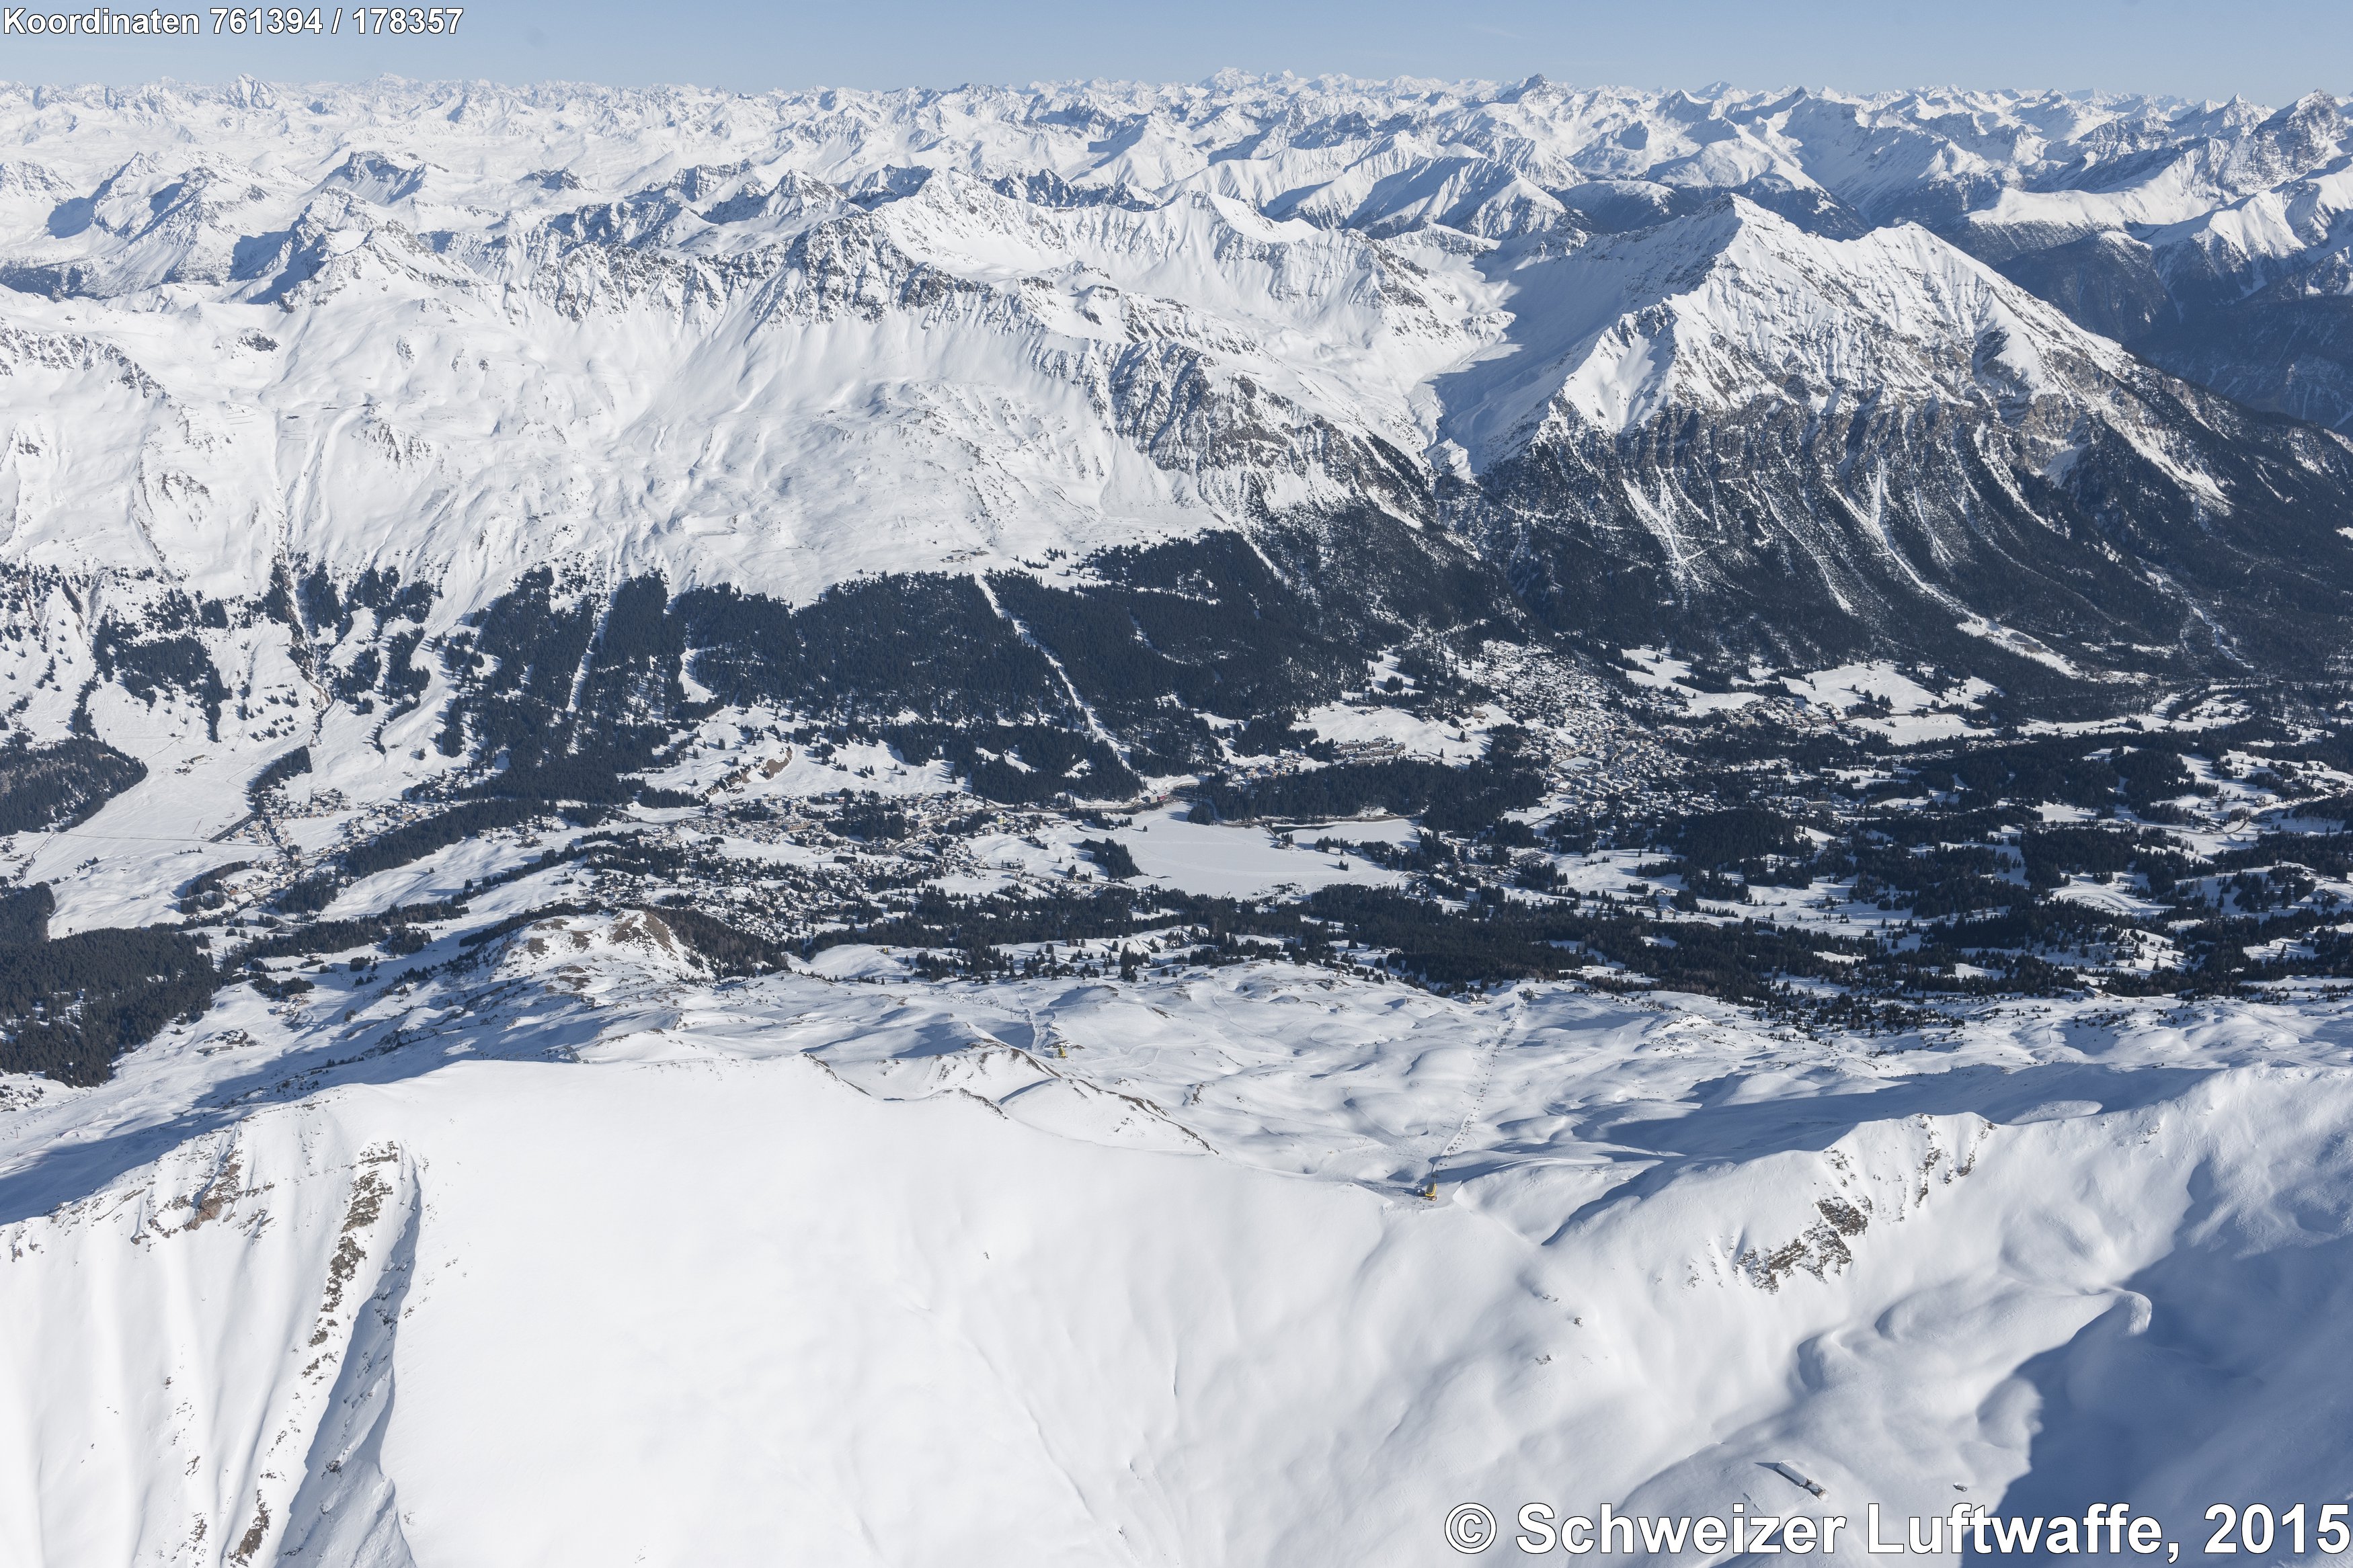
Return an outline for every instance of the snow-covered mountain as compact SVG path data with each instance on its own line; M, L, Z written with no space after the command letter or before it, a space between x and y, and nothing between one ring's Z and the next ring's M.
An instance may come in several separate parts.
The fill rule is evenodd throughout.
M2327 433L2281 426L2157 373L1915 224L1826 238L1730 195L1712 208L1519 266L1503 352L1444 381L1454 431L1482 475L1498 554L1507 552L1523 591L1556 626L1605 627L1628 643L1673 636L1704 606L1719 637L1736 626L1784 659L1819 656L1864 625L1916 652L1966 663L1965 637L2038 633L2052 663L2149 668L2153 650L2173 645L2183 668L2242 661L2316 672L2337 659L2344 613L2337 586L2353 558L2338 530L2353 448Z
M765 704L888 742L960 775L1018 754L1031 791L1116 799L1235 756L1226 725L1277 738L1399 647L1511 646L1568 660L1671 646L1736 669L1918 660L2019 702L2110 712L2207 679L2334 678L2353 600L2353 445L2326 427L2253 412L2235 373L2183 382L2100 334L2129 260L2167 300L2236 300L2230 276L2311 297L2335 232L2342 124L2325 97L2284 110L2054 95L1676 93L1228 77L1194 86L747 95L474 84L0 90L0 617L10 734L218 771L207 832L237 819L245 779L302 742L375 798L444 784L618 798L713 704ZM110 764L89 763L58 799L94 797Z
M1969 256L1966 244L2019 271L2029 229L2058 245L2121 244L2094 222L2221 225L2270 202L2280 235L2320 236L2335 110L2312 99L2284 119L2134 100L1690 96L1233 78L1195 87L789 95L410 85L6 92L0 478L23 726L54 737L104 690L179 692L214 745L267 746L329 689L401 708L447 700L482 668L448 658L449 632L559 567L553 605L649 580L676 600L675 678L741 693L797 679L742 655L689 595L737 595L779 626L843 584L888 579L953 598L1027 675L988 707L998 718L1047 715L1186 765L1208 746L1144 717L1183 672L1114 689L1037 622L1075 594L1097 608L1207 571L1231 538L1358 653L1467 624L1694 645L1800 665L1866 654L1935 658L2000 683L2334 668L2353 559L2338 532L2353 468L2342 439L2261 417L2147 366ZM1128 662L1265 660L1224 638L1175 655L1139 632ZM903 679L877 678L864 709L944 718ZM436 731L479 763L495 759L497 725ZM1035 614L962 585L997 574ZM1252 699L1224 716L1278 718L1298 703Z
M1201 84L773 94L463 84L0 90L0 1563L1435 1562L1455 1504L1649 1513L2060 1514L2124 1499L2194 1552L2213 1499L2318 1510L2348 1498L2344 979L2353 975L2353 397L2343 372L2348 148L2338 109L2019 93L1637 92L1224 76Z
M2314 197L2278 194L2334 152L2323 100L2298 105L2295 126L2138 100L1721 98L1233 79L1196 88L782 96L468 87L14 91L5 103L6 224L9 560L73 574L148 571L207 596L261 599L274 570L395 568L434 581L450 616L499 593L554 539L612 578L654 570L674 587L718 582L796 603L862 573L992 566L1358 505L1423 521L1443 480L1482 476L1563 423L1654 426L1678 387L1714 416L1843 393L2042 416L2013 461L2039 472L2106 419L2122 361L1906 219L1969 199L1957 239L2026 228L2081 238L2043 208L2180 226L2185 202L2228 224L2248 201L2297 210L2280 235L2320 234ZM2245 436L2226 416L2148 411L2124 414L2144 452ZM2102 153L2154 137L2202 150L2166 162L2164 210ZM2153 480L2192 506L2231 491L2209 462L2158 458ZM1701 268L1714 277L1662 336L1650 319ZM1930 509L1958 505L1948 475L1912 486L1883 461ZM1642 522L1655 505L1611 497L1615 522ZM2289 459L2331 470L2333 447Z
M2211 1496L2300 1501L2345 1490L2343 1022L2232 1006L2121 1025L2091 1007L2021 1010L1935 1052L1812 1044L1717 1009L1537 992L1461 1004L1259 964L1213 982L884 989L802 977L713 991L647 935L577 920L507 943L490 993L435 1024L396 1030L391 997L306 1040L248 993L90 1104L13 1113L0 1294L14 1329L0 1354L0 1548L23 1563L464 1564L563 1561L1296 1564L1441 1561L1450 1508L1683 1514L1846 1515L1835 1558L1860 1563L1864 1505L1889 1517L2081 1511L2084 1496L2152 1514L2194 1555ZM114 1130L89 1149L40 1143L102 1114Z

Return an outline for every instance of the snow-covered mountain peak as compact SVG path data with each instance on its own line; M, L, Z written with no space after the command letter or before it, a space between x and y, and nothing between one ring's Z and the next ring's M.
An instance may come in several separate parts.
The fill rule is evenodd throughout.
M448 132L448 110L393 127L410 88L359 98L332 138L289 122L269 148L167 142L87 170L90 195L38 203L74 180L27 176L12 281L28 327L97 332L178 408L235 407L197 444L172 422L64 421L27 402L13 416L44 460L22 474L11 554L74 571L142 570L214 581L220 536L271 518L240 592L261 594L279 552L353 573L378 561L491 589L533 550L533 517L583 516L611 566L801 598L862 572L923 570L1135 542L1316 500L1406 506L1414 482L1391 458L1428 443L1418 388L1492 331L1492 289L1469 264L1479 243L1388 239L1271 210L1219 186L1178 184L1148 195L1107 163L1079 184L1006 153L1005 96L981 93L958 112L997 111L954 148L917 130L945 123L941 101L869 97L853 111L785 118L767 148L715 148L687 135L649 159L627 93L566 98L467 89L488 127L523 118L600 126L562 168L548 147ZM154 475L154 488L128 499L98 478L128 463ZM287 115L281 104L215 102L223 120ZM91 371L89 397L119 398L118 378ZM270 352L220 359L217 345L263 341ZM902 521L875 525L878 489ZM776 113L768 100L728 100L735 111Z
M1500 345L1449 384L1450 433L1483 469L1567 422L1616 435L1673 407L1722 415L1766 399L1804 404L1951 401L2000 411L2046 395L2076 396L2088 374L2121 369L2120 353L1917 225L1895 225L1845 240L1813 234L1736 195L1701 211L1629 236L1603 238L1564 254L1534 254L1506 275L1513 323Z

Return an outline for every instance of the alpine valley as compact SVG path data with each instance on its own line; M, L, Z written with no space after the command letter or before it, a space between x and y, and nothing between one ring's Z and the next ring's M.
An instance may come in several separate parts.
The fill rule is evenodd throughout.
M1650 91L1222 75L1202 83L785 94L411 83L0 90L0 1564L1404 1564L1447 1562L1450 1509L1683 1514L2154 1515L2183 1552L2287 1562L2353 1486L2353 127L2325 93L2282 107L2048 92Z

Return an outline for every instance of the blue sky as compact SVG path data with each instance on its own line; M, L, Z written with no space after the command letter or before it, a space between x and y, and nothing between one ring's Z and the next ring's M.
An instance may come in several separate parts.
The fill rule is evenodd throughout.
M1725 79L1745 86L1827 85L1863 90L1936 84L2131 89L2281 102L2312 88L2353 90L2353 5L2345 0L1977 0L1780 3L1721 0L1362 0L1351 5L1271 0L1161 0L1155 4L1026 0L993 6L921 0L628 5L608 0L485 0L469 7L455 37L415 39L208 37L143 42L0 37L0 79L44 82L227 79L241 71L276 79L350 79L392 71L410 77L695 83L740 89L1016 82L1088 76L1194 80L1219 68L1516 79L1537 71L1563 83L1696 87Z

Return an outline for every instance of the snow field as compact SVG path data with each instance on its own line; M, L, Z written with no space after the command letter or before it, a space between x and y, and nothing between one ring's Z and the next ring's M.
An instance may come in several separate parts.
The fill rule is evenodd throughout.
M0 1155L0 1315L34 1329L0 1348L0 1553L23 1562L225 1561L268 1508L260 1560L316 1529L300 1562L1411 1563L1457 1501L1677 1513L1789 1508L1782 1461L1827 1485L1826 1511L2104 1495L2189 1519L2218 1485L2321 1495L2344 1407L2353 1060L2344 1020L2319 1008L2017 1005L1898 1053L1768 1029L1710 1002L1607 998L1552 985L1460 1001L1271 963L1139 983L838 984L799 974L713 986L639 917L556 920L516 933L476 989L370 998L355 1021L332 981L303 1006L230 993L202 1029L142 1049L114 1082L17 1111ZM353 1223L369 1171L386 1194Z

